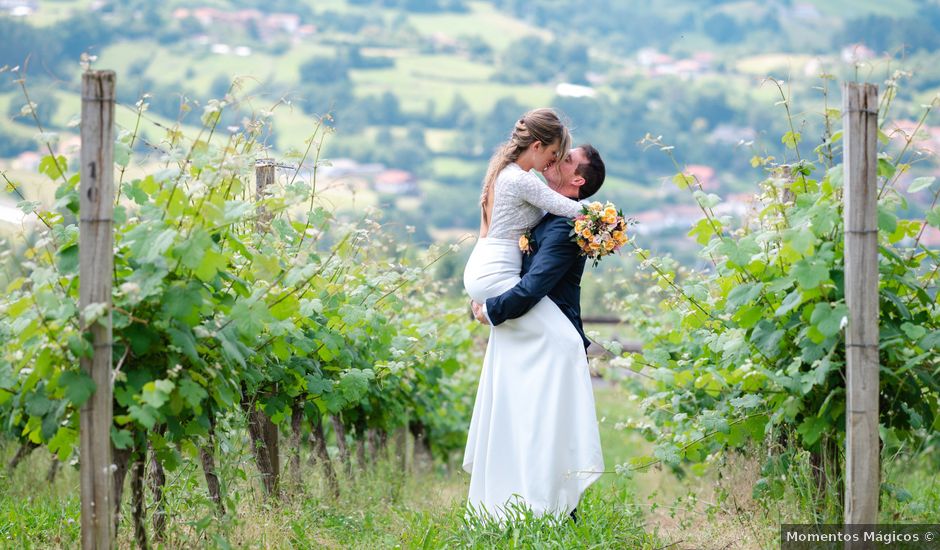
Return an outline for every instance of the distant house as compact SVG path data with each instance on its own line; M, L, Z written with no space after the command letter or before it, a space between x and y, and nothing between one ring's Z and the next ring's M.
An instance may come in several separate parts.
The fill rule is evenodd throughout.
M57 146L57 154L69 156L78 154L80 152L81 142L81 137L78 135L64 135L59 139Z
M68 164L70 166L76 165L80 157L81 151L81 137L78 135L69 135L65 134L59 141L56 148L57 149L56 154L64 156L67 158Z
M940 154L940 126L933 127L926 125L921 126L913 140L912 144L916 149L926 151L935 154ZM914 133L917 128L919 123L913 120L898 120L893 123L893 128L887 131L887 134L900 144L904 144Z
M677 204L679 205L666 205L659 209L630 214L638 222L634 230L637 234L648 235L653 235L677 228L687 230L704 217L701 207L697 205ZM716 215L723 216L730 216L741 219L754 211L755 203L755 196L745 193L740 193L729 195L713 209Z
M860 43L844 46L840 53L841 59L846 63L856 63L866 61L875 57L876 57L876 53L865 45Z
M715 54L713 52L705 51L698 51L693 54L692 59L698 62L705 67L709 67L713 62L715 58Z
M681 76L691 76L701 74L705 71L705 64L693 59L684 59L678 61L673 65L674 67L675 73Z
M753 141L756 137L756 132L753 128L747 127L737 126L729 124L718 124L708 136L708 142L735 145L744 142Z
M637 52L637 59L640 64L647 67L651 67L657 65L670 64L674 61L672 57L667 54L662 53L652 48L643 48Z
M267 16L263 21L266 26L273 30L277 30L289 33L293 33L299 30L301 21L299 16L295 14L283 13L274 13Z
M9 15L15 17L27 17L35 13L38 8L38 0L0 0L0 12L4 12Z
M717 205L714 210L718 216L728 215L739 218L743 218L752 208L754 204L754 196L746 193L739 193L727 196L724 201Z
M792 7L792 14L794 18L806 20L816 20L821 18L821 14L814 4L803 2L805 3L798 3Z
M37 152L31 151L27 151L18 155L11 163L12 168L19 170L32 172L38 169L42 156Z
M430 45L436 49L436 51L449 52L453 52L457 50L460 45L459 41L455 38L442 32L433 32L430 37Z
M576 98L591 97L596 97L596 92L592 87L563 82L556 85L555 92L558 96L565 97L572 97Z
M921 243L928 248L936 249L940 249L940 229L927 225L921 238Z
M28 221L35 221L37 218L35 214L26 215L22 210L13 204L6 201L6 199L0 199L0 223L20 225Z
M711 52L698 52L690 58L677 60L669 55L658 51L652 48L642 48L637 54L637 60L639 64L647 69L647 73L652 76L676 76L687 78L702 74L710 69L714 56Z
M419 189L417 179L411 172L395 169L388 169L376 175L374 182L374 188L376 192L384 194L405 195L414 195L419 193Z
M666 230L678 227L686 229L703 217L702 211L698 206L688 205L671 205L659 210L646 211L630 215L638 222L634 229L636 233L643 235L657 234Z
M172 14L174 19L181 20L191 17L195 19L205 28L215 28L223 32L233 29L239 29L244 32L255 28L263 40L270 40L280 36L297 34L312 34L316 29L309 25L302 26L300 16L292 13L271 13L267 14L255 9L244 9L235 11L218 9L211 7L197 7L195 8L176 8Z
M361 164L352 159L346 158L334 159L318 168L318 174L324 177L333 179L350 176L368 176L373 177L383 172L385 169L384 165L376 163Z
M717 182L715 178L715 169L706 165L699 165L693 164L686 166L686 172L697 179L704 189L712 189L717 186Z
M589 83L595 86L599 86L607 83L608 79L608 75L603 73L589 71L585 73L585 80Z

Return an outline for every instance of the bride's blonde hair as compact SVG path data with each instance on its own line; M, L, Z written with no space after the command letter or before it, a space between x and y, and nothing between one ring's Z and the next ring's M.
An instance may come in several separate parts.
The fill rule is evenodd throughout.
M570 146L571 138L566 126L555 111L549 108L539 108L527 112L517 121L512 132L510 139L499 146L490 160L484 180L480 203L483 213L484 222L488 224L487 201L490 190L494 184L501 170L519 158L522 153L531 145L537 141L546 146L559 142L559 161L567 157Z

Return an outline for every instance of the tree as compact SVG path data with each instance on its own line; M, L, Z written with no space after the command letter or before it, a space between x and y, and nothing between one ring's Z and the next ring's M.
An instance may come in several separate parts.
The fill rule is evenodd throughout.
M406 135L407 141L421 147L426 148L426 139L425 132L422 126L416 123L410 123L407 128Z
M459 38L470 59L483 62L492 62L494 53L492 48L488 42L478 35L466 35Z
M438 117L437 124L442 127L455 128L465 130L472 128L474 116L471 108L469 104L460 93L456 93L451 101L451 103L447 110Z
M31 91L30 95L36 111L36 115L45 127L49 128L53 116L58 109L59 102L55 95L50 91L45 89L39 89ZM7 111L7 115L10 119L21 117L25 123L32 124L31 116L28 112L24 114L22 111L25 107L25 102L11 101Z
M209 92L211 97L219 99L223 98L228 93L233 80L224 74L219 74L212 81Z
M735 43L740 42L743 37L742 29L734 18L722 12L719 12L706 19L703 25L703 29L706 35L716 42L724 44Z
M57 54L57 49L52 41L44 40L40 33L27 23L21 22L23 20L4 17L0 17L0 34L3 38L3 46L0 50L0 66L22 66L28 56L34 61L45 59L53 59Z
M461 148L465 154L476 157L489 157L497 145L505 141L509 138L515 123L529 108L521 104L513 97L504 97L497 101L489 113L477 120L477 127L463 134L464 139Z
M77 62L84 52L97 53L101 51L110 44L113 38L118 35L117 29L112 29L109 25L105 24L94 14L85 12L66 20L58 23L49 31L48 36L55 36L60 46L59 62L66 61Z
M23 152L35 149L35 144L32 140L18 136L8 132L6 128L0 128L0 157L12 157L18 155Z
M348 66L344 60L337 57L315 56L302 64L300 67L300 77L302 82L306 84L314 83L321 84L348 84L349 80Z
M589 61L588 49L584 43L569 41L544 41L536 36L526 36L513 42L504 52L501 61L501 70L496 76L497 80L521 83L549 81L559 75L573 82L584 83Z

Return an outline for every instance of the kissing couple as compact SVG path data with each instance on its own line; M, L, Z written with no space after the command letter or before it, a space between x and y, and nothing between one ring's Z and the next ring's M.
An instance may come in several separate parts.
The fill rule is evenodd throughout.
M505 519L510 504L525 506L537 514L569 515L577 521L575 510L584 491L600 476L604 466L586 349L591 344L584 333L580 313L580 284L586 261L582 248L572 239L574 221L586 208L580 201L597 193L605 179L605 165L596 149L588 144L571 147L570 133L554 110L542 107L525 113L515 124L510 138L493 155L483 182L480 236L465 266L464 283L476 319L491 328L464 454L463 469L471 474L468 505L472 510ZM533 171L542 173L544 183Z

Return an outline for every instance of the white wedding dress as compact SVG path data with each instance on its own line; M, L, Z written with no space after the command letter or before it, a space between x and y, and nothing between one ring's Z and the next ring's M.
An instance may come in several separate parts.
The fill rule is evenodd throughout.
M507 504L514 503L529 507L535 514L566 514L576 507L584 490L599 477L604 468L591 381L583 341L567 316L546 296L535 307L518 319L511 319L491 329L472 416L462 468L471 474L468 504L474 509L504 520ZM495 184L492 221L487 237L479 239L465 267L464 282L468 294L479 304L512 288L520 279L522 257L517 238L536 225L546 211L570 218L580 212L581 205L551 190L535 176L512 163L500 173Z

